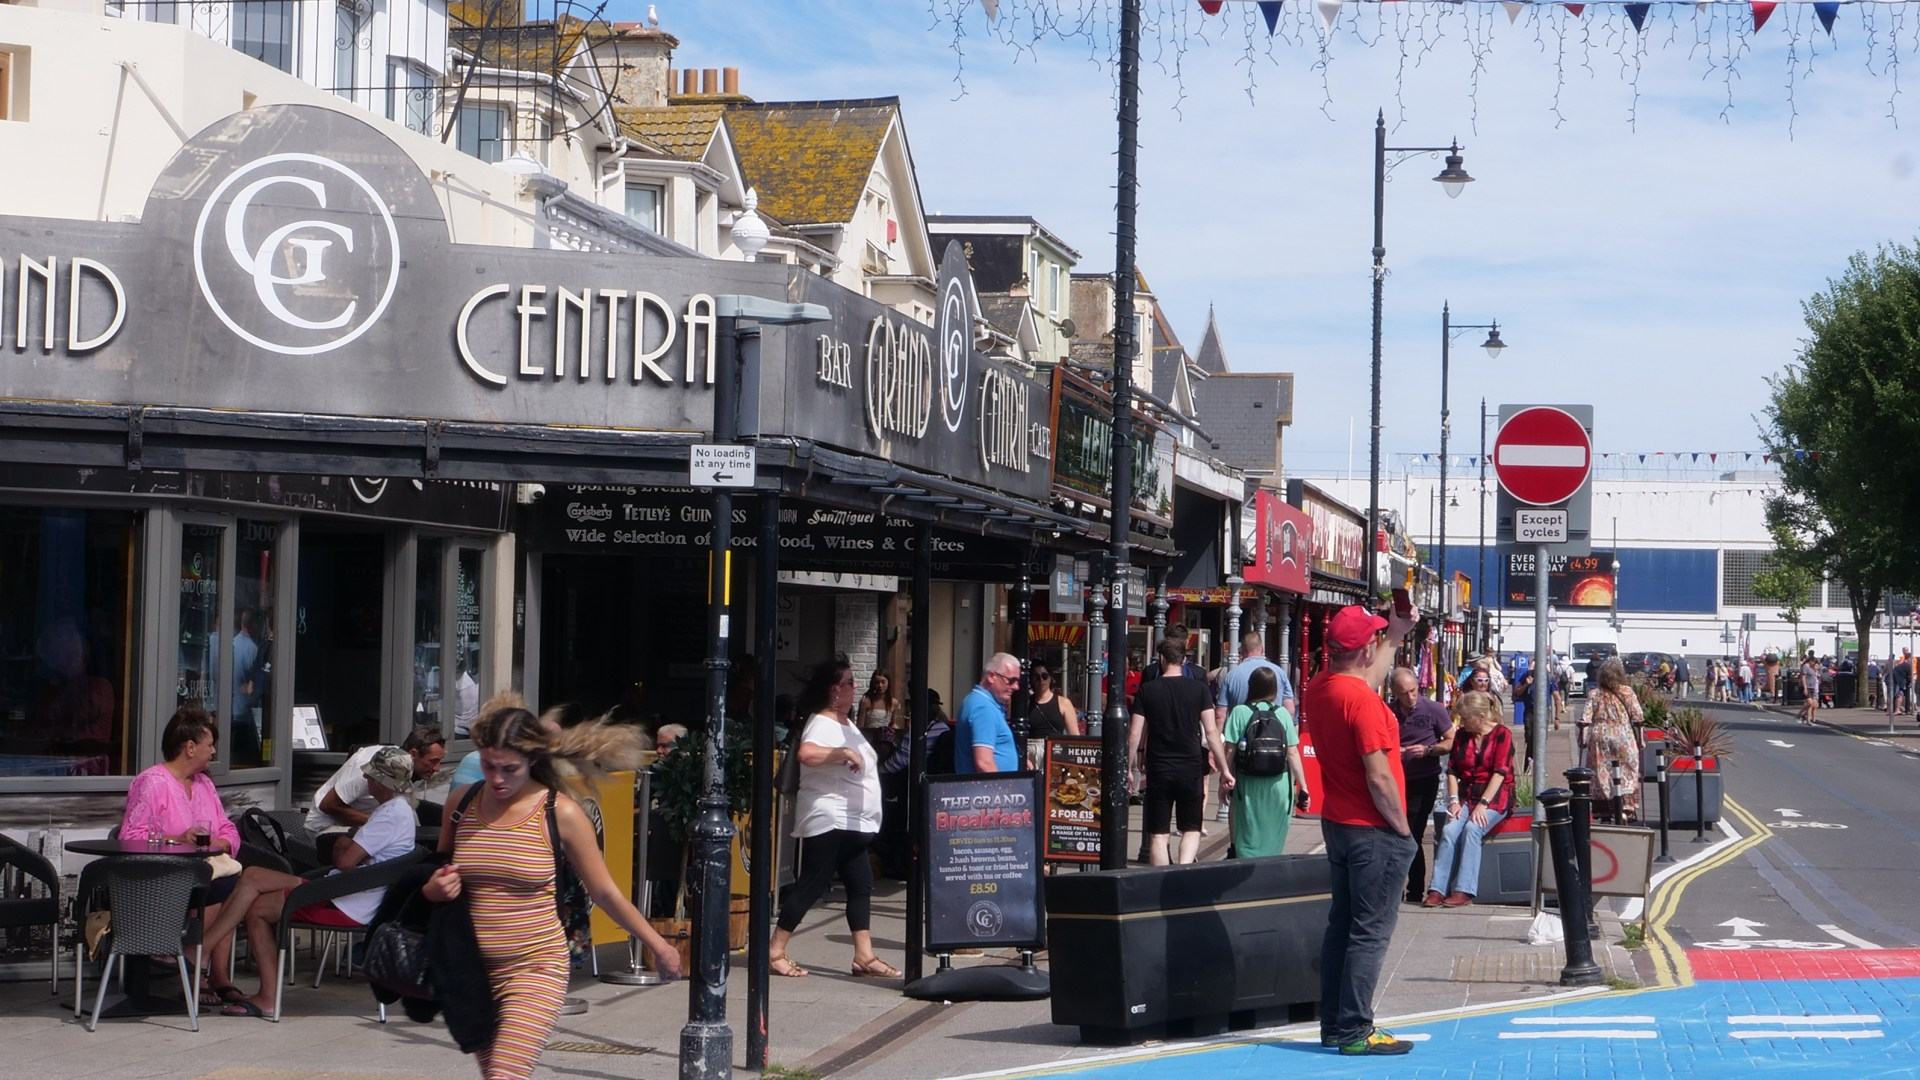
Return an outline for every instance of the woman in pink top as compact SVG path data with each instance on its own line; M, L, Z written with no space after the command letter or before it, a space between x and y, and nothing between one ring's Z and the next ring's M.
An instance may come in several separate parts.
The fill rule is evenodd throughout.
M227 817L213 781L205 773L215 757L217 731L211 718L198 707L183 706L171 717L162 734L163 761L139 773L131 782L120 837L131 842L157 838L165 843L194 845L197 833L207 832L212 850L237 854L241 843L238 829ZM207 1004L214 1008L246 995L226 980L230 935L209 943ZM208 924L218 918L219 905L230 895L238 878L233 876L215 880L207 896L204 918Z

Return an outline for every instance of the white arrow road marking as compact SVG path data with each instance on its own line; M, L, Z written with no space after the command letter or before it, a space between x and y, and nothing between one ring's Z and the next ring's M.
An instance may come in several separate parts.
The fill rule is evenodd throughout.
M1728 1017L1728 1024L1776 1025L1845 1025L1878 1024L1882 1022L1882 1016L1870 1014L1847 1014L1771 1015L1734 1015Z
M1803 816L1799 811L1789 808L1775 808L1773 812L1779 815L1783 818L1799 818Z
M1782 748L1791 748L1795 745L1782 740L1774 739L1767 740L1769 745Z
M1716 925L1731 928L1731 937L1736 938L1757 938L1761 936L1753 928L1768 925L1740 917L1736 917Z
M1640 1024L1651 1025L1657 1022L1655 1016L1585 1016L1547 1017L1530 1016L1513 1018L1509 1022L1513 1025L1551 1026L1570 1026L1608 1024Z
M1844 930L1834 924L1819 924L1818 928L1832 937L1858 948L1867 949L1879 949L1877 945L1858 936Z
M1831 1030L1819 1029L1797 1030L1751 1030L1730 1031L1732 1039L1875 1039L1884 1037L1884 1032L1877 1030Z

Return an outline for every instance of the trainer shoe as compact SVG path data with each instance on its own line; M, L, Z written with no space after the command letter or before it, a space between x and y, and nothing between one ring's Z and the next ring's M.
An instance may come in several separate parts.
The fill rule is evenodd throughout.
M1412 1043L1395 1039L1387 1032L1376 1027L1367 1037L1361 1040L1343 1045L1338 1049L1342 1056L1394 1056L1408 1054L1414 1048Z

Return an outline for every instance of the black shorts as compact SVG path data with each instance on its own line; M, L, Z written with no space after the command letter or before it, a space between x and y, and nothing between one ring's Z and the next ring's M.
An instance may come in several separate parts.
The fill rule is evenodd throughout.
M1179 832L1198 832L1202 827L1205 796L1205 775L1162 777L1148 777L1143 797L1145 830L1150 834L1167 834L1176 817Z

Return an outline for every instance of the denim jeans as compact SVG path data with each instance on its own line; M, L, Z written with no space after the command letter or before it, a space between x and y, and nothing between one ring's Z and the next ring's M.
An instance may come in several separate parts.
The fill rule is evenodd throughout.
M1324 822L1323 833L1332 874L1332 902L1322 950L1320 1028L1323 1039L1342 1045L1365 1038L1373 1029L1373 997L1384 958L1395 925L1416 843L1411 836L1402 836L1389 829Z
M1441 831L1434 862L1434 875L1429 889L1445 894L1455 891L1477 896L1484 837L1503 821L1507 814L1489 811L1485 826L1473 825L1470 811L1448 821Z

